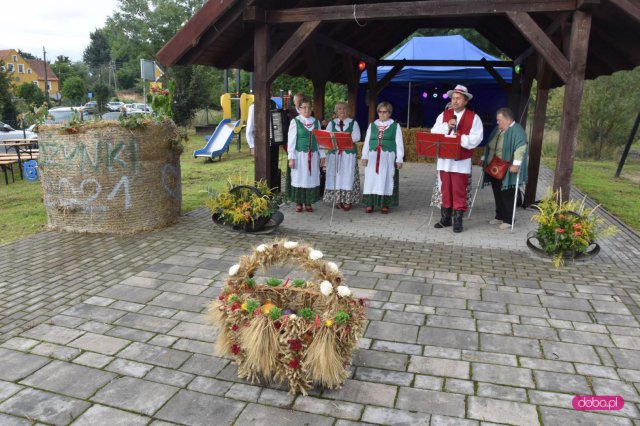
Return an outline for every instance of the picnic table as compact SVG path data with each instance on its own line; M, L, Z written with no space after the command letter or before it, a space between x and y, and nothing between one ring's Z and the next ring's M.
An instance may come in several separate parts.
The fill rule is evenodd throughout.
M14 164L17 164L19 169L21 179L24 179L22 168L23 161L27 159L37 159L39 154L37 139L7 139L3 140L0 140L0 167L4 174L6 184L8 185L8 172L10 171L12 176L12 180L15 181L13 174L13 168ZM16 151L14 155L10 150Z

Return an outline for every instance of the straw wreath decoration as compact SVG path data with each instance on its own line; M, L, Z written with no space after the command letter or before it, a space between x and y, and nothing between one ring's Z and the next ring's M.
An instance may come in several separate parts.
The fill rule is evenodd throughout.
M257 246L250 255L241 257L240 262L230 268L226 286L209 308L210 321L220 328L215 347L219 355L233 357L238 365L238 377L254 382L259 381L288 382L290 394L303 393L315 385L333 389L341 386L347 376L346 367L351 363L351 356L365 325L365 301L353 297L335 263L325 261L321 252L299 242L278 240ZM300 278L269 278L260 283L254 276L259 268L267 269L273 265L294 263L314 278L308 280Z

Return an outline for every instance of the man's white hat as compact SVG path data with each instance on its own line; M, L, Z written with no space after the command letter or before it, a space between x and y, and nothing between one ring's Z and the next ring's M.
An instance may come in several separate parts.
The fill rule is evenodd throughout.
M448 90L447 94L450 99L453 93L458 93L462 94L467 97L468 100L471 100L473 97L473 95L469 93L467 87L459 84L452 90Z

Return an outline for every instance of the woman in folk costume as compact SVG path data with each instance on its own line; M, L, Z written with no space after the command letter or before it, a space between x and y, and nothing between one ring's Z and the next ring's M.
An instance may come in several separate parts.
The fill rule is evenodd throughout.
M400 126L391 118L392 108L391 104L387 102L381 102L377 108L378 118L368 127L362 151L362 163L365 168L365 172L363 196L363 202L366 206L366 213L372 213L375 206L381 207L381 213L388 214L390 206L397 206L399 202L399 174L395 170L402 168L404 153L403 139Z
M351 134L354 145L354 148L350 150L332 150L327 152L326 165L326 180L323 201L336 203L336 208L341 208L346 211L350 210L353 204L357 204L361 199L359 171L356 157L357 153L357 149L354 143L360 141L361 134L360 129L357 122L347 116L348 103L344 102L338 102L335 106L335 112L337 117L328 123L326 130L332 132L346 132Z
M311 115L311 101L303 99L300 103L299 108L300 115L291 120L288 133L288 164L290 169L291 187L287 189L288 198L296 203L296 212L303 212L303 207L308 212L312 212L312 204L320 199L320 167L324 165L324 152L318 150L317 142L312 131L320 128L319 122Z

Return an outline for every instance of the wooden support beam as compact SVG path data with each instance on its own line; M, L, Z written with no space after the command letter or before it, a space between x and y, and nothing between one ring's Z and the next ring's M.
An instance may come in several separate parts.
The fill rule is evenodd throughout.
M366 69L368 81L368 117L369 117L368 121L369 123L374 121L376 116L377 96L378 93L377 88L377 66L368 67Z
M267 71L267 67L270 50L270 37L268 25L263 23L259 23L255 25L254 34L254 86L255 104L254 108L255 130L255 156L254 171L256 180L264 179L270 188L276 186L280 187L280 182L273 182L271 171L272 167L270 144L270 120L269 116L270 106L270 89L271 83Z
M352 58L342 54L342 60L343 68L347 81L347 86L349 110L348 113L349 117L355 117L356 111L357 98L359 81L358 63Z
M490 61L485 59L477 60L407 60L403 59L401 60L381 60L377 62L377 66L393 66L399 64L403 66L457 66L466 67L470 66L483 67L487 65L495 67L514 67L514 61Z
M555 191L561 190L563 199L569 199L573 166L577 144L577 138L579 119L579 107L582 100L590 31L592 18L591 13L587 11L575 11L570 39L570 49L568 53L570 60L570 77L566 83L563 104L563 111L560 132L560 142L558 149L553 186Z
M496 81L501 87L504 90L508 92L510 90L511 86L510 84L506 82L502 76L497 72L493 66L489 64L489 61L482 59L481 61L484 65L484 67L487 71Z
M376 84L376 97L390 82L403 68L403 65L395 65L392 69L388 71L384 77Z
M520 31L523 35L536 49L545 59L564 82L567 82L570 76L569 71L569 61L553 43L540 27L535 22L528 13L522 12L510 12L506 14L512 22Z
M614 4L621 9L631 17L640 23L640 4L638 4L637 0L608 0Z
M269 81L273 81L291 59L293 57L297 54L304 44L320 26L321 22L316 20L301 24L295 32L269 61L267 67L267 76Z
M523 0L496 0L477 2L470 2L466 0L435 0L425 1L384 2L365 4L296 8L267 11L267 22L271 24L279 24L320 20L330 22L340 21L367 20L412 19L455 17L464 15L471 16L498 15L509 12L537 13L544 12L572 11L576 9L576 0L539 0L535 1Z
M536 199L537 185L539 174L543 139L550 85L553 76L553 72L549 66L540 55L538 58L536 102L532 126L532 135L529 144L528 181L526 187L524 201L524 206L530 206Z
M364 53L324 35L320 34L316 34L313 39L320 44L322 44L332 48L336 52L345 54L351 56L368 64L375 65L376 63L376 58Z
M558 28L572 15L568 12L557 14L553 21L547 26L545 30L545 34L550 37L558 30ZM531 46L513 61L516 64L522 64L526 58L527 58L536 52L534 46Z

